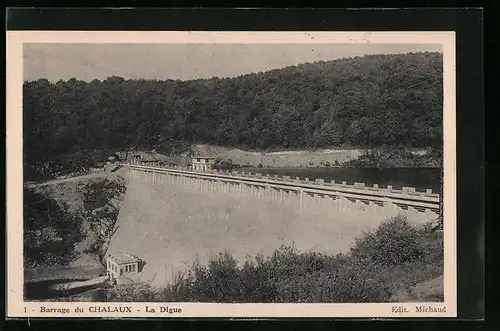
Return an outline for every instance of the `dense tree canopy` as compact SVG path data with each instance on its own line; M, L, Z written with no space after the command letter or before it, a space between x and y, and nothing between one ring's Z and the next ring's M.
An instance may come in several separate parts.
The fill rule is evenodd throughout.
M105 148L148 147L171 141L206 143L252 149L272 149L348 146L369 147L403 145L409 147L441 147L442 135L442 55L438 53L412 53L403 55L374 55L323 62L310 63L232 78L215 78L186 81L162 80L127 80L114 76L102 81L85 82L74 79L52 83L44 79L25 83L23 90L25 163L42 163L64 154Z

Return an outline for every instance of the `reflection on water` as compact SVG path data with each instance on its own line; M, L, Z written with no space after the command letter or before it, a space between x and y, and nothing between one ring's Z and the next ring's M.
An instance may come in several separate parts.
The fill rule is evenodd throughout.
M420 191L425 191L425 189L431 189L438 194L441 190L441 168L342 168L242 168L237 170L247 172L268 174L273 175L297 177L303 178L307 177L312 180L319 178L327 181L334 180L338 182L345 181L348 183L363 182L369 185L377 184L382 187L391 185L396 189L401 189L402 186L413 187Z

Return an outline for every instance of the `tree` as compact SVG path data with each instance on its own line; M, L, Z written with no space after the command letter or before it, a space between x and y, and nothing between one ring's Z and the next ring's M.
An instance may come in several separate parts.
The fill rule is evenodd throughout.
M104 148L123 149L133 147L148 147L159 144L158 137L162 137L164 141L214 144L253 149L327 147L345 144L360 148L403 143L407 147L442 148L442 115L443 111L442 66L442 55L437 52L393 55L376 55L305 64L255 74L223 79L216 78L185 81L128 80L114 76L102 81L94 80L88 83L74 79L53 84L45 79L23 83L24 149L25 168L30 177L40 175L40 169L58 167L60 171L71 169L66 163L53 161L63 155Z
M25 190L23 198L24 208L24 257L25 265L30 267L45 266L56 264L65 264L73 260L75 254L74 245L82 240L82 234L80 226L81 222L78 218L69 214L66 207L59 204L54 200L45 197L39 193L35 193L29 190Z

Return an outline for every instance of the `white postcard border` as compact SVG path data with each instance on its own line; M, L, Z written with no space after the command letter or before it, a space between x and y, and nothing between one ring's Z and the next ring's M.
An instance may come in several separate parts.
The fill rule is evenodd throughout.
M6 244L7 260L7 286L6 290L7 304L6 317L121 317L126 318L149 317L234 317L247 318L288 317L350 317L354 318L369 317L378 318L457 317L456 214L456 76L455 32L286 32L221 32L99 31L7 31L7 101L6 105L7 175L7 240ZM287 44L305 43L310 44L332 43L349 44L367 43L388 44L442 44L444 64L444 108L443 123L444 147L444 193L443 198L444 232L444 303L400 303L324 304L263 304L166 303L92 303L56 302L23 302L23 228L22 129L23 43L180 43ZM415 308L421 306L425 312L417 312ZM103 307L111 307L109 312L101 311ZM437 312L438 308L446 307L444 312ZM394 309L399 306L402 310Z

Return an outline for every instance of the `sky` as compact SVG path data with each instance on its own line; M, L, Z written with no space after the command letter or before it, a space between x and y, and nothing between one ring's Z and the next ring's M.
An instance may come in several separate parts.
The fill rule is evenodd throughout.
M324 61L370 54L396 54L427 51L434 52L441 52L441 45L437 44L74 44L61 44L33 43L24 45L23 59L24 67L24 80L32 81L41 78L45 78L52 82L74 78L88 82L94 79L102 80L114 75L129 79L139 78L164 80L169 79L185 80L216 77L233 77L245 74L271 70L297 64L322 60Z

